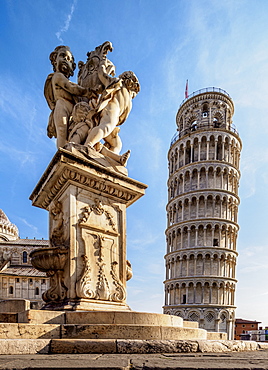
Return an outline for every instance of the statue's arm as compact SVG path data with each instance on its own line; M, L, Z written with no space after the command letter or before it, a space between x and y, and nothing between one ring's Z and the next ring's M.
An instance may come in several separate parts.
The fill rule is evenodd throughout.
M105 87L107 87L114 82L120 81L119 80L119 78L113 77L112 78L111 74L114 73L114 69L111 68L111 66L107 68L104 63L102 64L100 64L98 72L98 77Z
M63 75L63 74L59 73L58 74L54 76L54 81L55 85L69 92L70 94L78 96L83 96L92 97L92 94L88 89L71 82Z

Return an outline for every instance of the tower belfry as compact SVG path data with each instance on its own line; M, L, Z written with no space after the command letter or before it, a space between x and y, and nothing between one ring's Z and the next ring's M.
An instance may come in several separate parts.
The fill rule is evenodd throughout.
M198 321L200 327L209 331L222 332L227 332L228 339L232 339L235 316L234 298L236 285L235 272L237 254L236 245L238 230L237 216L239 203L238 190L240 176L239 167L240 154L242 143L236 130L232 124L232 118L234 111L234 103L227 92L218 88L207 88L195 92L181 103L176 118L178 132L172 140L168 155L169 167L167 214L168 220L166 233L167 241L165 293L164 313L176 315L190 321Z

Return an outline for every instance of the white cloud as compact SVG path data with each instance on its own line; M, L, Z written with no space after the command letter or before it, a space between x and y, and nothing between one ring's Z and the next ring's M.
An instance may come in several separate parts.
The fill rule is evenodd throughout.
M20 164L22 167L27 164L36 162L36 153L32 153L34 152L20 150L15 147L10 146L0 142L0 152L1 152L8 156L13 160Z
M0 97L1 119L11 124L12 121L13 130L15 133L14 137L20 137L20 131L22 130L28 134L27 139L32 138L35 142L43 137L43 131L35 124L42 114L36 108L40 102L39 97L36 97L36 86L27 86L27 92L25 92L25 87L22 82L16 80L10 75L4 75L0 75ZM6 131L9 127L6 122ZM34 92L30 93L32 89ZM41 100L42 95L40 95Z
M254 274L255 278L260 277L263 271L267 270L267 265L266 261L268 256L267 247L261 245L259 246L253 246L246 248L241 249L238 260L237 271L238 275L246 274L246 279L249 273L255 273L251 275L250 274L251 278ZM243 277L243 281L245 281L245 277Z
M159 263L149 263L147 268L149 273L155 275L159 275L164 278L164 272L165 268L164 259L163 261L159 261Z
M241 182L243 185L240 196L244 198L248 198L252 196L256 193L257 185L260 185L260 180L262 180L261 183L263 182L267 184L268 180L268 148L263 146L259 140L259 145L248 145L245 155L242 152L241 169L242 177Z
M56 33L56 37L57 37L59 41L63 43L62 34L68 31L69 27L70 27L70 23L72 19L73 13L74 13L77 2L77 0L74 0L71 6L71 9L69 14L68 14L64 23L64 26L60 28L61 29L57 32Z
M38 232L38 228L35 226L31 224L25 219L19 217L20 221L23 223L32 230L33 230L34 233L37 233Z
M137 250L142 250L146 247L155 243L156 243L159 238L159 235L156 235L152 234L144 229L144 230L141 234L137 229L137 234L141 237L134 239L129 238L128 240L129 248Z

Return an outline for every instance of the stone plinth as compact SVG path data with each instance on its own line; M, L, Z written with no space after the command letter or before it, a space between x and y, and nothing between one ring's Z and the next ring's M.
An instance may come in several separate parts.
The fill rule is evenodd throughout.
M49 218L50 248L34 251L31 255L33 265L38 269L47 273L51 279L50 289L44 293L43 298L46 303L45 309L56 310L64 309L79 310L129 310L126 300L126 282L132 275L130 263L126 260L126 208L142 196L146 189L145 185L126 176L126 169L93 150L89 149L83 154L77 150L77 146L69 144L67 149L60 148L52 160L30 197L33 205L49 211Z

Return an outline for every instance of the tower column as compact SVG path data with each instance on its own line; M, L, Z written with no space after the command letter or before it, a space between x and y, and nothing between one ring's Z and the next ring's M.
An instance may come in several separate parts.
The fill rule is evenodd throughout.
M189 273L189 256L187 256L186 261L186 274L188 277Z
M196 267L197 261L197 257L195 254L194 259L194 276L196 276Z
M199 198L196 198L196 218L199 218Z

